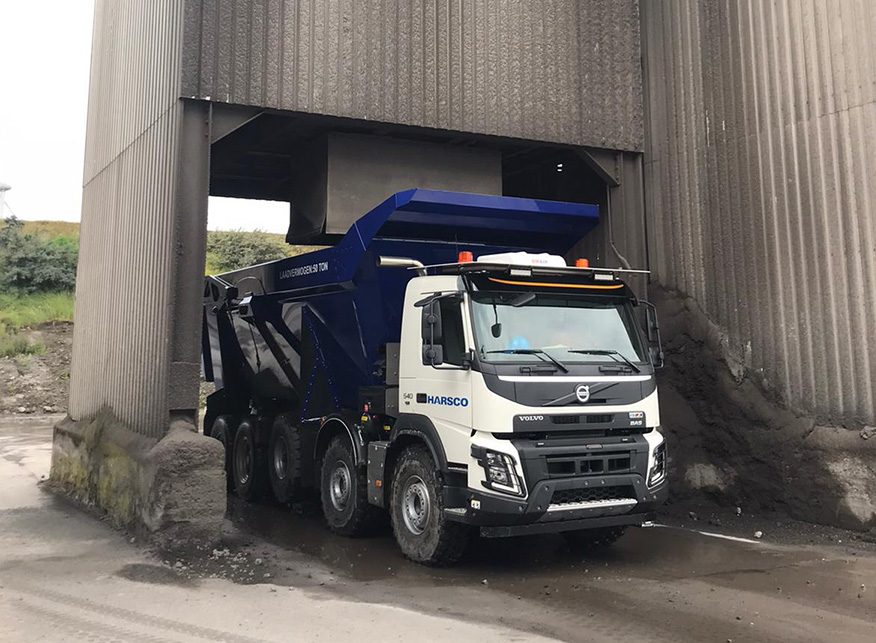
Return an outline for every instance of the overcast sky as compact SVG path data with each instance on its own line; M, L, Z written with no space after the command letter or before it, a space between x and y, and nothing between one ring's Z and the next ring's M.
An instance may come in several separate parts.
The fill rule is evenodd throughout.
M90 58L93 0L0 0L0 182L13 186L6 199L8 206L22 220L80 220L83 162ZM213 229L259 229L285 233L288 218L288 204L210 198L208 228Z

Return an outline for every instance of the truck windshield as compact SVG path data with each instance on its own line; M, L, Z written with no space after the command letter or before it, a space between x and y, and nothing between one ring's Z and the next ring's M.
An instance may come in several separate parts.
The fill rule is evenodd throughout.
M472 308L476 343L481 359L490 362L526 362L539 361L538 353L543 352L563 364L588 363L622 363L624 359L635 364L644 362L643 348L628 305L623 299L600 299L583 296L560 296L544 294L480 291L472 295Z

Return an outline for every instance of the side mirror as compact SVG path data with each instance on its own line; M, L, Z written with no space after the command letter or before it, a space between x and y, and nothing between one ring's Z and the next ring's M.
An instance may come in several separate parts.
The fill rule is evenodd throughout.
M646 328L650 357L655 369L663 368L664 364L664 355L660 336L659 325L655 306L651 303L646 301L642 301L646 308Z
M422 314L421 331L423 343L423 364L434 366L439 365L443 363L442 328L442 322L440 304L438 299L433 299L423 306Z

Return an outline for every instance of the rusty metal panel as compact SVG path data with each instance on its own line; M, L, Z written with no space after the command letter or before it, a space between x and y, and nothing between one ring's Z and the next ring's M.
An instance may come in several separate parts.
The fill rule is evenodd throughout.
M187 0L182 95L218 101L419 126L634 151L643 147L643 112L638 0L447 0Z
M179 98L183 17L183 0L166 0L146 3L135 0L97 0L95 10L82 214L69 406L72 418L87 418L106 405L135 430L159 438L167 428L169 408L168 399L173 321L172 295L179 240L174 218L182 105Z
M642 3L642 24L648 128L646 164L651 262L660 282L689 294L726 333L729 353L761 377L794 409L815 414L825 421L876 420L876 337L873 332L876 307L876 55L871 43L876 24L876 4L868 0L811 0L739 1L674 0Z

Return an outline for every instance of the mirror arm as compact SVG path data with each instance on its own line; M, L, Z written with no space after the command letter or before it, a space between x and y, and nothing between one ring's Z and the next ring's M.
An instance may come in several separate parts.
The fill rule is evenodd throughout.
M434 350L435 342L434 338L435 324L435 312L434 308L437 304L437 300L433 300L429 305L430 325L430 346L432 351L430 359L432 367L436 366L435 361L435 354Z
M656 351L656 355L654 360L654 368L662 368L665 362L664 355L657 316L656 307L653 303L645 300L640 300L641 303L647 307L648 337L649 344L655 345Z

